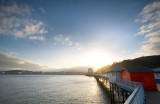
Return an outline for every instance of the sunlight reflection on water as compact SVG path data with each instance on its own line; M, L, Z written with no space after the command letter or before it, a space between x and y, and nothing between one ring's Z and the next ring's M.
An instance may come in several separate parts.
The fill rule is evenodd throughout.
M89 77L78 75L1 75L0 78L0 104L50 104L94 104L109 104L109 95L100 88L96 81L93 77Z

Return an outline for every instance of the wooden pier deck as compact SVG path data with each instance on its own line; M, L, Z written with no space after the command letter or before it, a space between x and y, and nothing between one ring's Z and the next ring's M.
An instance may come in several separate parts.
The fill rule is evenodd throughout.
M146 99L146 104L160 104L160 91L145 91Z

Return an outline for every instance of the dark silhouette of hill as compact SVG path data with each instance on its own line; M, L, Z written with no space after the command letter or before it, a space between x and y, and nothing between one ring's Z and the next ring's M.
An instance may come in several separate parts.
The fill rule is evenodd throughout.
M51 71L53 70L47 72L43 71L35 71L21 70L12 70L4 71L0 71L0 74L13 74L18 75L16 74L20 74L24 75L22 74L31 75L86 75L88 71L88 67L90 66L76 66L78 67L67 68L63 68L55 70Z
M128 68L135 67L147 67L152 69L155 68L160 67L160 55L156 55L152 56L145 56L133 59L124 60L119 62L115 62L111 65L104 66L98 69L97 72L100 73L104 73L109 69L114 68L120 66Z

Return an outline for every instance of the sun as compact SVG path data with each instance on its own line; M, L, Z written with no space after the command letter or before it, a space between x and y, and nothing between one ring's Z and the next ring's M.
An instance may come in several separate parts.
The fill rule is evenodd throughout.
M93 52L95 53L90 53L87 58L86 60L88 61L85 63L88 63L88 65L98 68L99 68L106 65L113 63L115 61L111 58L112 57L107 54L108 53L102 52Z

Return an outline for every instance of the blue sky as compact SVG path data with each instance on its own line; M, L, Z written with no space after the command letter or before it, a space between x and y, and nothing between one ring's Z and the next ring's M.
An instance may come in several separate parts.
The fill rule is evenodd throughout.
M44 70L47 68L66 68L78 66L92 66L97 68L101 66L113 63L115 61L119 61L124 59L133 58L146 55L156 55L160 53L159 22L160 9L159 5L160 1L148 0L120 0L122 1L114 0L46 0L21 0L13 1L3 0L1 1L0 24L1 24L0 29L0 51L1 55L7 58L20 59L18 60L28 62L31 64L35 64L38 66L42 66ZM1 70L5 69L2 63L1 65ZM19 68L24 69L20 65ZM15 64L15 70L17 68Z

